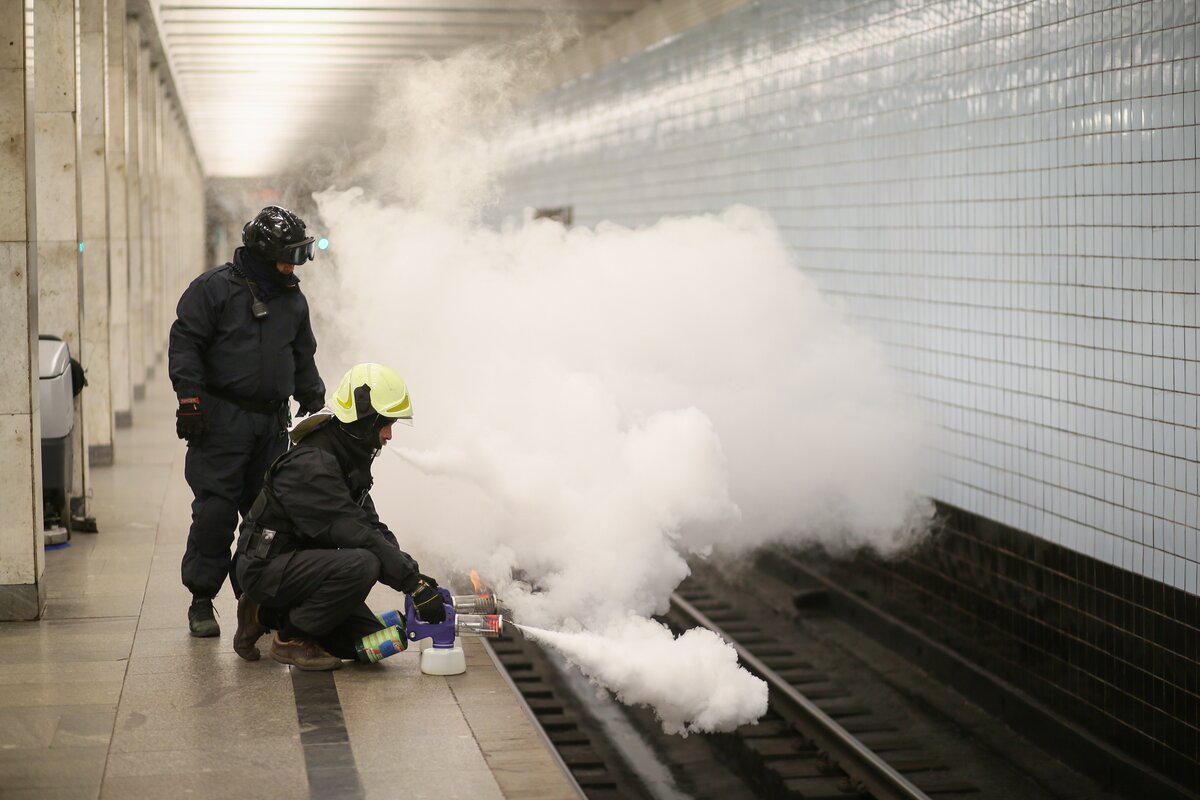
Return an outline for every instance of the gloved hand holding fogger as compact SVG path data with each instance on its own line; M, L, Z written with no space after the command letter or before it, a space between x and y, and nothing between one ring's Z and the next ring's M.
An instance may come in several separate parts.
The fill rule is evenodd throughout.
M243 659L258 660L257 640L274 629L267 653L276 661L310 670L338 669L345 660L373 663L405 649L409 642L425 640L421 666L440 675L465 670L454 635L462 630L496 636L502 628L502 617L494 613L457 615L454 599L434 578L421 573L415 560L400 547L396 537L379 518L370 494L372 460L391 439L395 422L411 424L412 410L406 384L396 372L380 364L364 363L349 369L328 401L328 411L319 411L298 424L291 433L293 447L268 468L262 489L241 526L234 568L243 592L238 603L238 626L233 648ZM377 582L406 594L405 611L372 612L364 601ZM480 606L468 595L463 601L474 608Z
M397 610L379 615L380 623L396 630L394 634L383 631L364 638L357 655L357 660L373 663L403 650L393 645L397 638L419 643L421 650L420 668L427 674L452 675L465 672L465 653L456 638L462 634L495 638L503 633L504 615L500 614L494 596L488 591L463 595L452 595L448 589L439 586L426 576L420 576L421 585L407 597L405 614ZM376 638L383 639L377 645Z

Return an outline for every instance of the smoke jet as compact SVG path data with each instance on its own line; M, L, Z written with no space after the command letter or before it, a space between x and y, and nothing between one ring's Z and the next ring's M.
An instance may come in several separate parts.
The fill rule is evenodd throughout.
M562 633L518 625L528 637L554 647L597 685L613 692L619 701L628 705L652 707L666 733L725 732L756 721L767 712L768 684L739 667L735 650L706 628L693 628L675 639L664 625L641 617L631 616L613 623L601 632ZM705 665L700 675L695 673L699 664Z

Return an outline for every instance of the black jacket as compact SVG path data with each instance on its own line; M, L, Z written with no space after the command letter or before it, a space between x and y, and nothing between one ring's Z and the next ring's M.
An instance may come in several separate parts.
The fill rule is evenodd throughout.
M251 312L252 299L244 278L237 275L231 263L197 277L185 290L177 305L177 318L171 327L169 345L169 374L178 397L198 396L205 387L242 399L260 402L282 402L291 396L319 404L326 392L313 359L317 347L310 323L308 305L294 278L285 285L266 287L258 293L270 311L267 319L255 319ZM234 258L241 266L249 257L244 248L238 248Z
M370 495L370 458L357 457L338 442L334 426L339 424L331 421L307 436L271 466L264 480L265 503L256 503L242 529L242 538L255 526L284 531L298 549L358 548L370 551L379 559L381 566L380 582L399 591L410 592L415 589L419 568L414 559L399 548L396 537L379 518ZM246 559L243 586L251 587L268 560L250 557L239 544L239 559ZM288 558L285 553L275 558Z

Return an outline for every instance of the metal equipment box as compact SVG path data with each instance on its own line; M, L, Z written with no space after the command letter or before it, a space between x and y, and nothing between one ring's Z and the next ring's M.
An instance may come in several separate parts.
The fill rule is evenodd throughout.
M48 529L60 526L65 529L69 523L70 513L68 501L72 487L73 464L74 404L74 389L69 348L66 343L56 337L41 335L39 339L39 386L43 495L45 524Z

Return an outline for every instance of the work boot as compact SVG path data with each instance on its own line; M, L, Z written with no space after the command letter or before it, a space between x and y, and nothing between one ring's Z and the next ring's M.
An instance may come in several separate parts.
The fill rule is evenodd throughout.
M269 631L260 623L258 617L258 606L244 594L238 599L237 612L237 627L233 640L233 647L236 653L242 658L249 661L259 660L261 656L256 644L259 639Z
M324 650L318 643L310 639L281 639L277 631L273 636L269 649L269 655L276 661L283 664L293 665L303 670L326 671L342 668L342 660Z
M188 613L190 634L194 637L216 637L220 635L220 628L215 618L212 600L205 598L193 598Z

